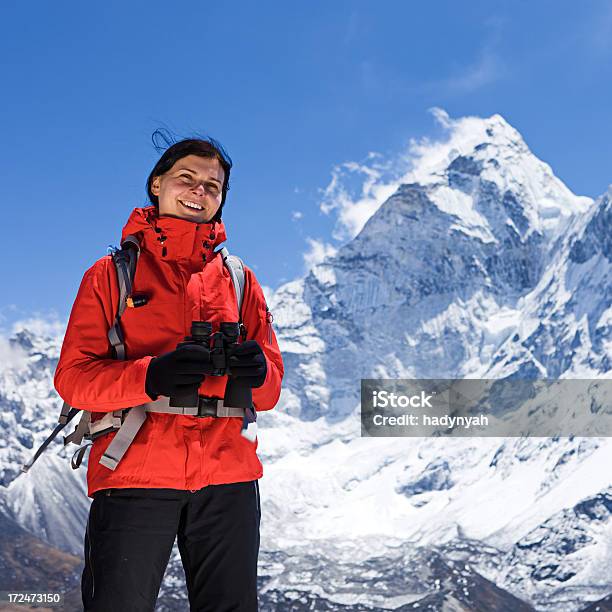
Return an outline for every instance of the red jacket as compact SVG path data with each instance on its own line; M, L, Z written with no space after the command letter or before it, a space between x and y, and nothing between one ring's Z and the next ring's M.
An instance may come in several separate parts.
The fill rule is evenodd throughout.
M137 308L126 308L121 319L127 356L125 361L113 359L107 333L113 324L119 298L116 271L111 255L100 258L85 274L72 309L54 380L55 387L61 397L73 407L92 411L92 422L107 412L152 401L145 391L146 370L153 357L174 349L190 332L192 320L213 321L213 332L220 321L237 321L237 303L233 285L219 255L213 255L214 247L226 239L223 222L197 223L172 217L158 217L156 207L135 208L122 232L122 239L131 233L139 239L141 250L133 285L133 293L148 295L148 304ZM257 445L240 435L242 419L147 413L146 420L114 472L98 462L115 433L104 435L94 441L88 463L88 496L103 488L139 487L196 490L210 484L219 484L258 479L264 473L256 451ZM242 311L248 339L255 339L263 349L267 363L267 374L264 384L252 392L256 411L272 409L278 401L284 369L275 334L268 319L263 292L253 272L245 265L245 287ZM223 397L228 377L206 377L198 391L203 395Z

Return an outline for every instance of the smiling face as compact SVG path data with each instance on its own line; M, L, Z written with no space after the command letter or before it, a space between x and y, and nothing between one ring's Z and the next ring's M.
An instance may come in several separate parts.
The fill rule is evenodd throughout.
M180 159L163 175L155 177L151 183L151 191L159 200L159 216L170 216L188 220L197 223L209 222L216 214L221 204L224 172L217 158L206 158L195 155L189 155Z

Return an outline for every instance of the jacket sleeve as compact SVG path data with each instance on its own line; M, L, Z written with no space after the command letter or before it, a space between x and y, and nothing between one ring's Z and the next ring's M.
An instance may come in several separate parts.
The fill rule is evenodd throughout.
M280 395L282 378L284 374L284 367L280 351L272 325L272 315L269 313L263 292L253 272L245 265L245 290L242 310L243 322L247 330L247 339L256 340L263 350L267 365L267 373L263 385L252 390L253 403L257 411L271 410L277 404Z
M115 268L111 256L99 260L85 273L72 308L54 378L54 387L65 402L73 407L90 411L107 412L140 404L151 401L145 390L146 373L149 363L153 357L149 356L121 361L113 358L111 345L107 334L114 321L119 298Z

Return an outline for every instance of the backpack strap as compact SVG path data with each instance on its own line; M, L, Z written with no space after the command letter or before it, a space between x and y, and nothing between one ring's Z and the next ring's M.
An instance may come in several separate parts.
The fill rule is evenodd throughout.
M222 247L219 252L223 258L223 262L230 274L236 294L238 309L239 322L242 330L245 332L242 320L242 308L245 286L245 274L243 261L238 257L234 255L230 255L226 247ZM257 413L253 406L245 409L245 413L241 429L241 435L250 441L254 443L257 433L257 423L256 425ZM247 336L244 332L243 339Z
M100 422L95 422L102 430L105 420L109 425L109 431L118 431L98 462L111 470L115 470L117 466L127 451L146 419L146 412L180 415L189 415L198 416L199 407L175 407L169 406L169 398L163 396L154 401L130 408L123 422L112 424L109 412ZM245 418L245 408L225 405L224 400L217 398L213 408L216 417L234 417Z
M120 319L127 305L127 300L130 296L132 292L132 285L137 263L140 253L140 246L138 240L132 235L130 235L122 242L121 249L116 249L111 253L116 268L119 291L119 302L114 324L108 331L108 337L117 359L121 360L125 360L126 356L123 332L120 325Z
M222 257L223 263L228 270L233 284L237 299L239 322L242 323L242 304L244 295L245 279L244 265L241 259L235 255L231 255L225 246L218 251Z
M138 240L134 235L129 235L122 241L120 250L111 246L110 253L116 269L119 292L119 301L114 324L109 330L107 335L116 359L125 360L126 356L124 337L120 322L121 317L127 305L127 300L132 292L133 281L140 252L140 245ZM92 433L91 411L83 411L81 418L75 430L68 436L64 438L64 446L70 443L80 445L85 437ZM77 469L80 465L87 447L92 443L79 447L73 456L71 463L73 469ZM116 410L109 414L115 425L120 426L123 410Z
M50 443L54 440L57 435L72 419L79 411L79 409L72 408L70 405L64 402L62 407L58 425L54 429L47 439L44 441L30 461L21 467L21 471L25 473L29 470L39 457L45 450Z
M112 470L115 469L146 419L146 413L143 405L133 407L129 410L125 419L118 429L115 436L106 449L102 457L100 458L99 463Z
M124 360L126 356L124 338L120 324L120 319L127 305L127 299L132 291L132 285L140 252L140 245L137 238L133 235L129 235L122 241L121 248L110 247L109 252L115 265L117 276L120 297L114 324L108 331L108 337L116 358ZM80 410L72 407L64 402L58 419L59 423L37 451L33 458L21 468L21 472L27 472L50 444ZM91 422L91 412L84 410L81 415L80 421L73 432L64 438L64 446L73 443L79 445L90 432ZM72 457L71 464L73 469L77 469L81 464L86 448L92 444L90 443L79 448ZM121 423L122 409L111 413L115 423Z
M90 426L91 422L91 412L83 409L82 413L81 418L77 426L73 432L64 438L64 446L70 443L73 443L79 445L81 444L84 437L89 431Z

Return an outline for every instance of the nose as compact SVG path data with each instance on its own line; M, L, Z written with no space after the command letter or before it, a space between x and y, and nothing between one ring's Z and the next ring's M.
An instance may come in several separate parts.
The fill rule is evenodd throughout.
M206 192L206 191L202 183L198 183L192 190L193 191L196 193L200 193L204 195Z

